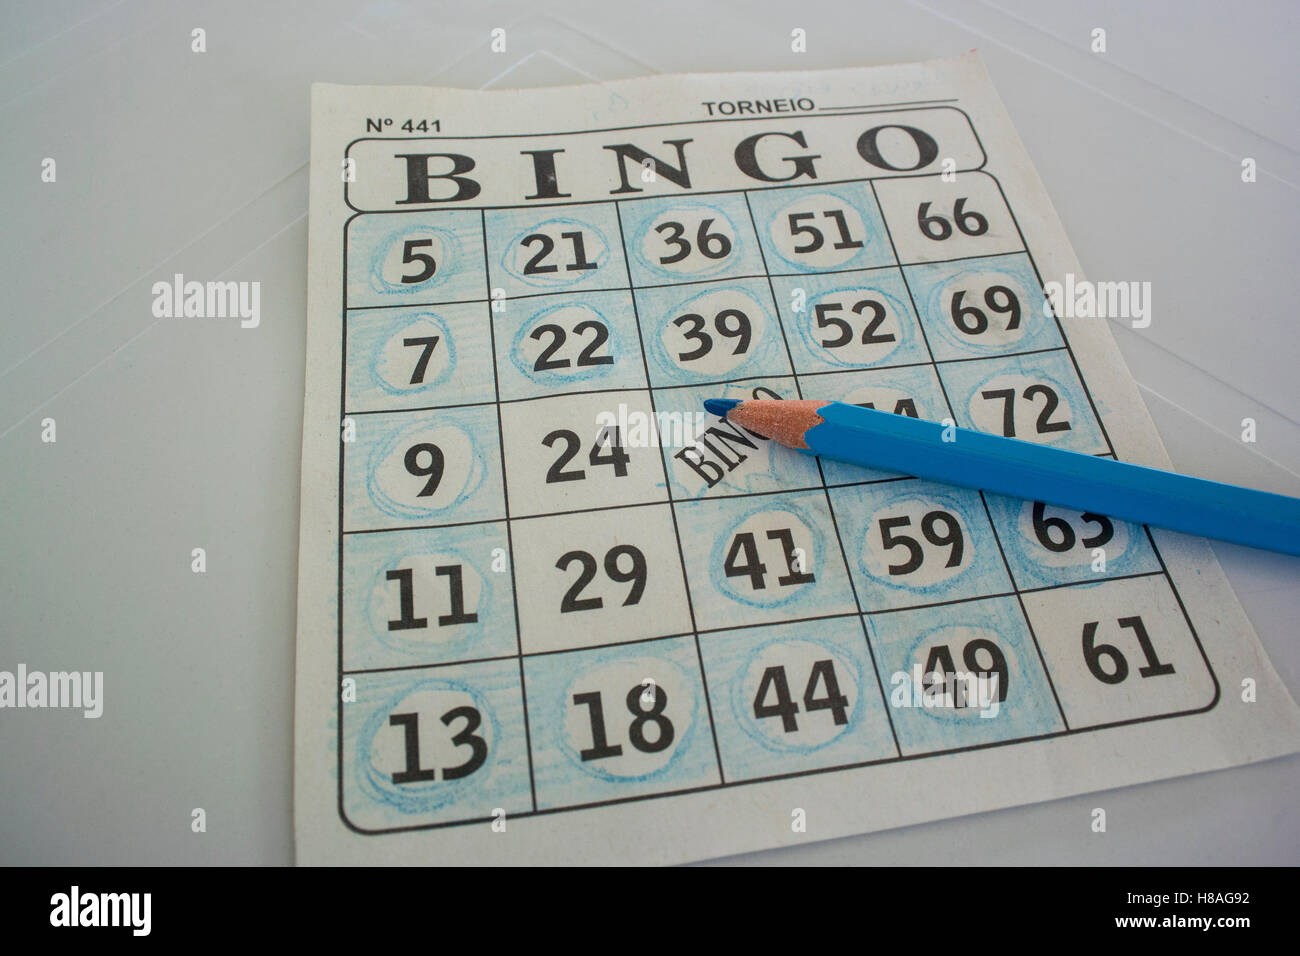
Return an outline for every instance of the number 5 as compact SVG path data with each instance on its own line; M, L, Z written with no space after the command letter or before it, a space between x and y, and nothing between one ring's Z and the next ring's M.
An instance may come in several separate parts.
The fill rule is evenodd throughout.
M433 246L433 239L422 239L418 240L408 240L404 243L402 263L407 264L419 262L424 264L415 274L402 276L401 281L405 284L410 284L422 282L432 277L436 271L436 263L434 257L426 253L414 252L415 249Z

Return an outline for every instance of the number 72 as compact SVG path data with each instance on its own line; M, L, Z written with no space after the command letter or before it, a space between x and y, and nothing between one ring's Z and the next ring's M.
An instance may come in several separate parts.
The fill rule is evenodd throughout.
M1035 424L1035 430L1039 434L1070 430L1071 426L1068 421L1051 421L1051 417L1058 407L1060 399L1055 390L1046 384L1036 383L1025 388L1021 395L1025 400L1032 403L1037 396L1043 396L1044 403L1038 414ZM1016 437L1014 407L1017 394L1013 388L1004 389L988 389L980 392L980 397L988 401L1003 400L1002 433L1005 437Z

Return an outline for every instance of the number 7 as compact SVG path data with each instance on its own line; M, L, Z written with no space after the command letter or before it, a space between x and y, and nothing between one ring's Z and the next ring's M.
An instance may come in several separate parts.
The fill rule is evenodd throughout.
M1015 389L1008 388L981 391L981 397L988 400L1002 399L1004 403L1003 416L1003 435L1007 437L1014 437L1015 432L1013 406L1015 398Z
M416 346L423 346L423 350L417 362L409 383L414 385L423 383L428 364L433 351L440 337L436 336L403 338L403 345L407 347Z

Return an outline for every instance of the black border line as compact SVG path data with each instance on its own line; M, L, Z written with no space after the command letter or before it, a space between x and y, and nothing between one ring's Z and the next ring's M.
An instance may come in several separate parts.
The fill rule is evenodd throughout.
M504 433L497 354L494 304L491 299L491 265L489 256L485 212L480 208L480 223L483 246L484 280L488 297L486 304L492 358L499 459L501 474L505 525L508 549L512 603L514 615L522 713L528 758L530 792L534 812L538 808L523 659L522 634L519 612L517 578L508 489L508 474L504 441Z
M825 476L822 462L819 457L815 461L827 510L836 539L844 573L850 589L858 615L864 643L866 646L896 753L901 756L902 752L884 684L882 680L864 610L848 555ZM790 368L797 396L802 399L803 395L784 323L782 306L776 295L773 280L769 273L767 283L774 310L774 314ZM747 191L745 195L746 209L765 271L768 263ZM873 188L872 197L876 212L884 224L884 217ZM902 270L895 251L895 267L902 279Z
M854 112L806 112L774 115L770 117L749 116L728 118L724 117L605 128L531 133L493 134L464 136L410 137L376 137L366 136L355 138L345 146L344 159L350 158L350 152L354 145L370 142L398 142L403 143L511 139L528 139L551 136L575 136L705 124L771 121L780 117L783 123L794 117L817 118L862 115L876 115L889 112L922 112L938 110L948 110L959 113L965 119L983 158L978 165L968 169L958 169L957 173L983 170L988 162L988 154L969 114L962 107L943 105L899 109L889 108L869 108ZM357 212L403 212L426 211L448 208L505 209L519 206L453 207L439 206L436 202L408 209L384 210L364 209L353 204L350 198L349 183L345 180L343 184L343 198L347 207ZM576 203L561 202L526 204L531 206L574 205L587 204L587 200ZM926 173L875 177L880 178L902 178L906 176L935 175ZM712 194L744 190L721 190L701 194ZM789 184L776 183L764 188L776 188ZM833 184L828 180L820 185ZM692 195L696 193L687 192L681 195ZM600 202L623 200L607 199Z
M661 288L672 288L723 282L780 278L820 277L830 275L845 275L889 270L898 271L903 268L896 263L883 265L807 272L778 272L759 274L726 276L719 278L693 279L689 281L599 288L571 288L555 291L520 294L506 297L500 301L510 302L549 296L570 296L576 294L587 294L636 291ZM349 313L441 307L479 304L487 300L478 298L462 300L439 300L381 305L353 306L348 309ZM1008 252L969 256L960 256L944 259L930 259L908 265L938 265L980 259L987 259L1026 254L1024 248ZM871 180L845 180L835 183L824 183L819 185L839 185L871 182ZM509 209L536 208L531 206L516 206ZM376 215L368 212L357 215ZM716 195L716 193L704 193L701 195Z
M655 451L660 463L664 480L664 489L668 504L678 553L683 591L686 598L707 712L719 779L723 785L727 782L717 735L706 669L704 664L690 583L690 577L687 571L672 488L673 482L661 446L656 446ZM614 202L614 209L620 237L620 248L629 285L627 291L632 304L646 384L645 392L655 421L659 421L648 363L645 340L641 325L635 291L632 280L625 236L619 204Z
M791 772L792 773L771 775L740 780L726 781L724 777L721 783L650 793L550 808L537 808L530 812L517 813L513 815L516 819L582 810L638 801L665 799L673 797L715 791L729 788L747 786L768 782L859 769L871 766L956 754L1030 742L1051 740L1120 727L1166 720L1205 713L1215 708L1221 700L1221 685L1206 652L1202 641L1157 544L1150 528L1143 525L1149 544L1160 566L1161 571L1102 578L1098 581L1080 581L1029 589L1019 590L1012 574L1011 581L1015 594L1054 590L1075 586L1104 584L1113 580L1121 580L1140 577L1162 576L1167 583L1178 605L1212 681L1215 693L1209 703L1201 707L1162 714L1145 716L1106 723L1066 729L1062 731L1026 737L1017 737L1013 739L912 754L901 754L895 757ZM339 491L338 514L339 528L337 557L338 561L338 599L336 607L338 616L336 683L336 702L338 717L337 757L338 771L338 806L340 818L347 828L360 835L377 836L414 831L443 829L452 827L467 826L491 821L493 817L483 817L431 823L413 824L408 826L394 827L373 830L359 827L349 820L346 813L344 801L344 786L343 743L344 739L343 718L344 705L338 695L345 675L342 668L343 654L343 616L342 612L343 592L343 544L346 533L343 529L344 454L344 443L339 441ZM358 212L344 222L342 300L341 323L342 349L340 355L340 424L345 416L347 355L347 269L348 229L353 220L364 214L374 214ZM1101 456L1117 457L1102 418L1098 411L1092 394L1083 376L1072 346L1059 317L1053 312L1062 340L1074 366L1077 378L1086 396L1110 452L1097 453ZM997 185L1005 206L1011 216L1021 240L1023 254L1028 258L1041 288L1042 284L1041 273L1024 238L1023 231L999 181L996 176L983 170L982 166L977 170L969 170L965 172L981 171ZM941 606L949 604L988 599L1011 595L982 595L958 601L938 602L933 605L924 605L918 607ZM756 625L740 625L736 627L709 629L704 631L694 630L698 654L699 644L699 634L720 631L742 630ZM872 183L873 193L875 179L884 180L902 178L923 178L932 177L940 174L930 173L910 176L883 176L867 181ZM369 672L387 672L395 670L415 670L446 665L414 665L409 667L375 669ZM714 732L715 751L719 761L719 773L721 774L721 762L720 749L717 749L716 730L713 726L712 710L710 705L709 709L710 725ZM1032 631L1032 625L1028 624L1028 616L1021 601L1022 610L1036 647L1038 642ZM862 612L858 615L863 619L865 628L867 619L873 613L890 613L886 612ZM397 210L388 212L428 212L427 207L416 210ZM556 653L588 649L584 648L569 648L546 653ZM666 635L640 640L635 643L665 639ZM1002 358L1019 353L1009 353L986 357L989 358ZM849 616L840 614L807 619L814 620L825 618ZM485 216L485 208L500 208L498 207L472 207ZM700 192L692 195L713 195L717 192ZM802 187L828 184L821 183L801 184ZM523 660L525 656L521 653L519 657L522 672ZM617 208L618 203L632 200L612 200ZM785 621L776 623L786 624L798 623L798 621ZM748 192L748 190L728 190L724 192ZM847 369L843 371L862 371L871 369ZM653 388L647 380L647 388L653 392ZM798 376L792 369L792 376L797 380ZM464 139L471 137L445 137L449 138ZM530 782L532 756L530 751ZM683 125L670 123L658 125ZM570 205L568 202L554 205ZM671 635L679 638L687 635ZM705 686L706 702L707 702L707 686ZM900 261L897 268L903 269ZM430 527L444 527L444 525L436 525ZM394 530L416 530L403 528ZM898 608L892 610L906 610L906 608ZM465 662L457 661L452 663L460 664ZM602 200L599 202L610 202L611 200ZM942 377L939 384L943 388ZM764 376L768 378L783 376ZM348 674L365 672L346 672ZM1053 349L1049 351L1058 351L1061 349ZM915 363L923 365L932 363ZM627 127L633 129L643 127ZM1042 666L1046 674L1046 666ZM958 110L965 115L964 110ZM670 511L672 503L670 496ZM890 718L892 730L892 715ZM674 512L674 525L676 521ZM947 398L945 390L945 402ZM624 391L629 389L618 389Z

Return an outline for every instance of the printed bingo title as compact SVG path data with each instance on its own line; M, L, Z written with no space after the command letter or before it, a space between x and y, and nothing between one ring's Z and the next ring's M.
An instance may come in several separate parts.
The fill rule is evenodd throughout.
M690 192L710 192L801 184L844 182L884 177L953 174L982 168L987 156L966 114L958 108L943 106L889 112L816 114L709 120L605 130L472 137L364 138L350 143L346 156L353 174L345 186L348 204L357 211L383 211L463 205L478 207L516 206Z

